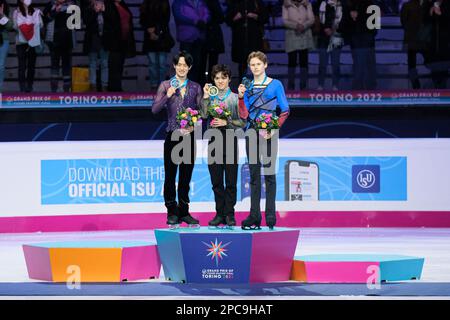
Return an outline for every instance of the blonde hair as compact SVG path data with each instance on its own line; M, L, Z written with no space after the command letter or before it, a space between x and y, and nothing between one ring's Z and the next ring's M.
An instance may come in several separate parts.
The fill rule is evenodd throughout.
M268 62L267 56L262 52L260 51L254 51L250 53L247 60L247 63L250 64L251 59L256 58L257 58L263 62L265 64L269 63Z

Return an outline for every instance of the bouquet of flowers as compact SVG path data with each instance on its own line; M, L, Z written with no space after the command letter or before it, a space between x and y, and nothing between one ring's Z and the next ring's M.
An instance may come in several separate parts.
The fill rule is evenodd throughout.
M224 102L222 102L218 104L212 104L209 106L207 111L208 115L209 116L214 119L215 118L227 120L231 115L231 111L227 109L227 108Z
M189 107L177 113L176 119L181 129L186 129L190 127L193 127L195 124L203 122L199 115L198 111Z
M263 113L255 119L255 128L258 130L267 130L267 132L269 132L274 129L279 129L279 117L270 113Z

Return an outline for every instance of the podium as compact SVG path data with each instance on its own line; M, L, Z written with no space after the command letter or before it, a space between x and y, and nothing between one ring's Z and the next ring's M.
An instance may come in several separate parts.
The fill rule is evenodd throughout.
M154 278L159 278L161 264L155 243L139 241L73 241L69 242L59 242L22 245L29 276L32 279L60 282L74 281L81 282L118 282L128 280L136 280Z
M291 280L312 283L377 283L389 281L396 281L420 279L424 262L424 258L403 255L381 254L322 254L318 255L313 255L294 257Z
M166 279L177 282L192 283L250 283L284 281L289 280L292 263L299 235L299 229L283 228L276 228L269 230L266 226L259 230L226 229L202 227L197 229L189 228L167 229L156 229L155 234L159 252Z

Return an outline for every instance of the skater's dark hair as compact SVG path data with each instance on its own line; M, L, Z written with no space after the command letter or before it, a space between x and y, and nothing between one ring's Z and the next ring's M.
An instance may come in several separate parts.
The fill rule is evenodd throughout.
M229 67L227 65L223 64L217 64L212 67L211 76L212 80L214 80L214 79L218 73L222 73L222 75L231 79L231 71Z
M182 51L173 57L173 64L176 65L178 64L180 58L182 57L184 58L186 63L189 66L187 67L191 67L193 63L193 58L190 53L189 53L186 51Z

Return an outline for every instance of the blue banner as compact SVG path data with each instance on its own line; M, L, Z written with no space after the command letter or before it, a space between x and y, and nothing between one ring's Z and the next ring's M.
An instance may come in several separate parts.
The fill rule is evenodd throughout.
M277 173L277 201L407 201L407 157L370 157L279 157L279 169ZM163 203L164 165L162 158L125 158L121 159L87 159L41 160L41 203L46 205L57 204L133 203L156 202ZM196 163L191 183L190 196L192 202L215 202L207 163ZM247 164L240 164L237 187L238 201L250 196L250 178ZM262 185L262 198L266 188Z
M286 94L290 107L345 106L343 107L354 106L407 105L450 105L450 90L436 90L432 89L416 90L406 90L393 90L385 91L381 90L365 91L333 91L329 92L315 91L287 92ZM0 108L9 109L32 108L81 108L86 107L93 108L140 107L148 108L152 106L155 98L155 93L143 92L137 92L135 93L65 93L61 94L55 93L29 93L25 94L19 93L7 93L0 97Z

